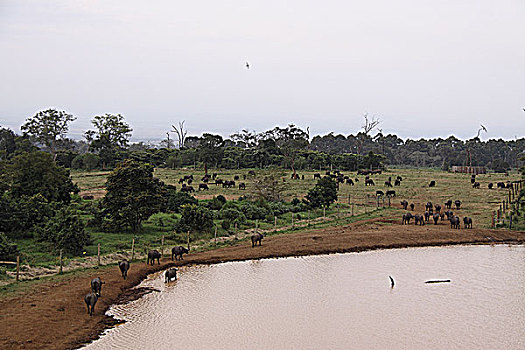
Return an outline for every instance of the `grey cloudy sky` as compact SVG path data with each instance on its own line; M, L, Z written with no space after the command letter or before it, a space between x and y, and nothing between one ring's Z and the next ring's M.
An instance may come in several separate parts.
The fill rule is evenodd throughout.
M523 137L525 133L525 27L525 0L379 0L357 1L259 0L147 1L125 0L45 1L1 0L0 5L0 123L17 131L26 118L45 108L54 107L73 113L78 119L71 126L72 134L79 136L91 126L90 121L95 114L121 113L132 126L134 139L163 138L172 124L184 119L191 135L205 131L227 135L244 128L261 131L292 122L303 128L309 126L312 135L333 132L347 134L360 130L364 112L380 118L382 131L412 138L456 136L463 139L475 136L480 122L490 131L481 139ZM244 68L245 61L250 61L251 69Z

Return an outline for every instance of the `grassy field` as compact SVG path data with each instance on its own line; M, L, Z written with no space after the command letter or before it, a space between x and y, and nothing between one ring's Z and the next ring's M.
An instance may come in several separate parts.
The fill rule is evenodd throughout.
M472 188L469 174L458 174L429 169L393 169L372 177L377 186L364 186L364 176L357 176L355 172L346 174L353 179L360 178L354 186L340 184L338 203L328 209L324 214L322 209L294 213L294 231L306 226L321 227L384 215L399 216L399 222L403 212L400 208L400 201L404 199L415 204L415 213L423 213L426 201L442 205L449 199L462 201L461 210L453 210L459 217L469 216L473 218L475 228L490 228L492 211L496 210L503 199L508 197L508 190L496 189L489 190L487 184L491 182L518 180L520 175L489 174L479 175L476 180L482 185L480 189ZM106 233L88 227L93 242L86 247L84 257L66 261L66 265L71 262L74 266L82 265L78 260L93 264L96 258L99 243L102 255L113 255L115 260L119 258L118 254L127 254L131 251L132 239L135 238L135 251L137 257L141 257L147 249L160 247L161 237L164 236L166 252L171 245L186 244L186 234L173 232L172 226L180 218L179 214L158 213L144 223L142 232L136 235L128 232ZM275 218L264 220L248 220L243 226L226 229L221 227L221 220L215 220L219 245L234 244L237 240L245 238L256 226L261 230L272 232L275 228L282 233L291 230L292 213L288 212ZM46 245L33 239L16 240L24 263L34 267L55 269L59 259ZM238 170L218 171L210 170L210 173L217 172L222 180L232 180L236 174L241 178L238 182L246 182L246 190L222 188L210 182L208 191L195 192L195 196L203 202L221 194L231 201L250 193L253 177L242 178L249 170ZM105 172L72 172L73 181L81 188L81 195L92 194L97 199L105 194L104 186L108 172ZM305 176L304 180L291 180L289 171L281 171L279 173L286 185L284 196L287 201L296 198L301 199L316 182L313 171L298 173ZM184 175L193 174L195 179L193 186L197 188L201 178L204 174L203 170L183 169L155 169L155 175L166 183L181 188L177 181ZM391 176L393 181L399 174L403 179L401 186L394 187L397 197L391 199L391 210L377 210L378 201L375 194L377 190L387 191L384 182ZM197 234L192 239L192 246L198 246L202 250L215 248L214 232ZM90 201L79 200L76 204L81 212L94 203ZM388 208L388 199L379 200L379 209ZM436 180L437 186L432 188L428 187L430 180ZM0 282L5 281L5 274L1 274ZM109 258L104 261L111 264L112 260Z
M392 205L399 207L399 202L405 198L409 203L415 203L415 213L423 213L425 204L429 201L435 204L443 204L449 199L454 201L458 199L462 201L462 208L457 214L462 217L469 216L473 218L475 225L482 227L490 227L492 211L497 209L502 200L508 196L508 190L496 189L489 190L488 185L491 181L496 188L496 182L518 180L522 177L516 173L507 176L497 173L478 175L476 179L481 185L480 189L473 189L470 180L470 174L450 173L439 170L425 169L391 169L380 175L371 176L377 186L364 186L364 176L357 176L355 172L346 172L352 179L359 178L359 182L352 186L345 184L340 185L338 203L343 204L354 204L354 211L366 204L370 207L377 205L375 194L377 190L387 191L384 182L391 176L393 181L399 174L403 179L401 186L392 188L396 191L397 197L392 200ZM236 199L249 193L252 179L249 175L244 181L242 176L247 174L247 170L224 170L218 171L210 170L209 173L217 172L220 178L232 180L235 175L240 176L240 182L246 182L247 190L227 189L209 183L209 191L196 192L195 196L200 199L209 199L222 193L227 199ZM287 200L295 198L301 199L316 182L313 178L314 171L298 173L305 176L305 180L290 180L291 171L281 171L280 173L287 185L284 195ZM103 187L107 172L91 173L73 172L73 179L80 187L82 192L101 196L105 193ZM189 169L155 169L155 175L166 183L174 185L179 188L178 179L185 175L193 174L195 179L193 185L196 189L205 171ZM428 185L431 180L436 180L437 186L430 189ZM385 198L385 205L389 204Z

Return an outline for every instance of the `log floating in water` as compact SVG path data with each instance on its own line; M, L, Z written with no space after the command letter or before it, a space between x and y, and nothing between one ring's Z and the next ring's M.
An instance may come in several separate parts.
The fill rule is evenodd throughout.
M447 283L451 281L448 279L446 280L431 280L424 282L428 284L433 283Z

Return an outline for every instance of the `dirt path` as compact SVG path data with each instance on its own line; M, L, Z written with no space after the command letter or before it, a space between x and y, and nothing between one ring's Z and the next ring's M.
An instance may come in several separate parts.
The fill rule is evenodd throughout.
M183 262L172 263L169 259L161 260L162 265L148 266L142 262L133 263L127 280L123 280L116 266L89 270L35 284L32 290L14 296L4 297L0 302L0 349L67 349L77 347L84 343L97 338L102 331L116 322L103 314L113 304L132 300L149 291L129 288L137 285L149 274L171 265L192 264L208 264L231 261L291 256L362 251L374 249L476 243L506 242L523 244L525 240L525 232L514 232L478 229L464 230L451 230L447 224L419 226L402 226L387 219L376 219L344 226L279 235L264 238L262 247L251 248L251 243L244 241L240 245L187 255ZM90 291L90 279L99 275L105 283L93 317L88 316L83 299L84 295Z

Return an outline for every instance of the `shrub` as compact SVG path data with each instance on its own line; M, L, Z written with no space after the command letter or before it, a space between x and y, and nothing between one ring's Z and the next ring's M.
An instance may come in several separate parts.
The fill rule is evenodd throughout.
M312 207L317 208L324 206L328 207L337 200L337 184L331 178L327 177L323 177L322 179L318 180L317 184L313 188L308 191L306 198L309 202Z
M213 227L213 215L211 211L206 207L200 206L193 204L186 204L182 206L182 216L175 226L175 229L179 232L184 232L188 231L195 232L210 232Z
M242 204L240 208L243 214L249 219L253 220L260 219L264 219L266 215L271 214L267 209L259 206L254 203L250 202L246 202Z
M176 192L173 190L167 190L167 211L180 213L182 209L181 209L183 205L190 204L197 205L198 201L196 198L185 192Z
M225 231L226 229L226 231L230 229L230 226L231 224L229 220L223 220L221 224L221 226Z
M0 260L4 260L11 261L15 259L16 259L16 255L18 254L18 250L17 245L9 241L8 237L5 234L0 232Z
M246 217L242 212L235 208L228 208L224 209L224 206L219 213L219 218L230 221L231 222L236 222L239 224L245 223L246 221Z
M40 241L45 242L52 246L54 251L57 252L62 248L66 254L76 255L80 255L85 245L90 244L90 237L89 233L85 231L83 223L79 216L74 213L70 208L64 207L56 212L56 215L47 221L44 226L37 229L37 239Z

